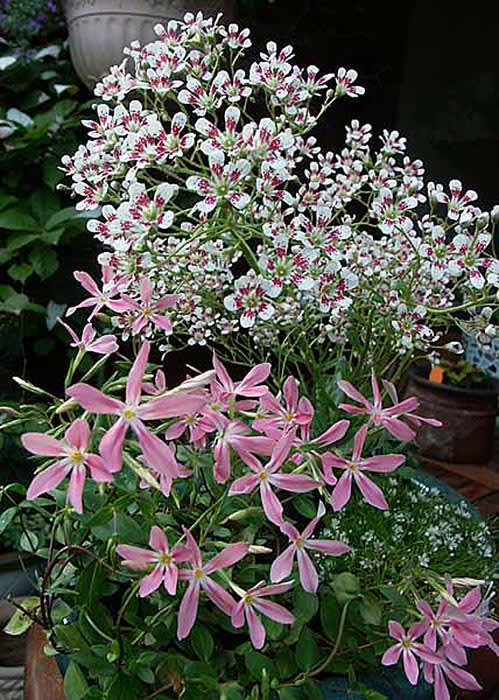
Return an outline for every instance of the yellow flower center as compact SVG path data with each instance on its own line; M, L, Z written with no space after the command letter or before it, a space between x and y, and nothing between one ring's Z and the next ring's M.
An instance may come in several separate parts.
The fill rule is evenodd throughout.
M169 554L164 553L166 554L161 554L158 559L159 564L166 566L170 565L173 560L173 557Z
M253 602L254 598L251 594L247 594L244 598L244 603L247 605L251 605Z
M143 316L147 317L151 315L151 309L149 307L145 307L143 310Z
M77 464L81 464L84 460L84 456L79 450L75 450L69 454L71 461Z
M404 649L410 649L412 646L412 642L409 640L406 639L402 641L401 644Z
M136 418L136 411L134 408L130 407L126 407L123 411L123 416L126 420L130 420L130 421Z
M349 468L347 469L353 473L354 473L358 470L358 466L356 463L352 462L350 462L347 468Z
M295 544L296 548L300 549L304 547L304 542L303 538L299 537L295 542Z
M292 422L294 417L291 413L288 412L284 414L284 417L285 421L290 422Z
M258 475L259 480L263 482L268 480L268 475L265 471L261 471Z
M194 570L194 578L199 581L203 579L203 573L201 569L197 568L195 569Z

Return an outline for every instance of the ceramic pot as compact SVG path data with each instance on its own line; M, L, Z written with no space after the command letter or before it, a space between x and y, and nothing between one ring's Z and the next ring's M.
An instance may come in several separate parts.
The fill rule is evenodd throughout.
M153 28L156 23L165 23L172 19L181 20L188 11L202 11L205 16L216 16L220 11L229 18L232 11L232 0L63 0L63 6L68 28L71 59L77 74L88 87L92 88L101 76L108 72L109 68L122 62L123 58L123 48L136 39L143 44L155 39Z
M439 461L457 464L484 464L491 458L493 451L498 392L495 383L491 380L489 386L482 388L464 388L431 382L416 368L410 371L405 395L419 398L420 406L417 412L424 416L438 419L443 423L443 427L439 428L424 424L418 429L416 439L420 455Z

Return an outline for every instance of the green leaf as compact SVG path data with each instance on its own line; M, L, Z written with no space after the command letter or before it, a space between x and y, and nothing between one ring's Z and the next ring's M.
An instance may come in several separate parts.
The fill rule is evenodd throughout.
M3 533L6 528L10 523L13 519L17 510L16 506L8 508L0 514L0 534Z
M67 230L63 227L59 227L61 228L52 229L49 231L44 231L39 239L44 243L51 245L57 245L63 235Z
M11 313L15 315L20 315L29 305L29 299L25 294L15 293L3 300L0 306L0 311L3 311L7 313Z
M60 158L56 157L48 157L43 159L42 170L42 178L44 183L53 189L64 177L64 173L59 168L61 164Z
M379 626L382 620L382 609L380 604L375 598L364 596L359 605L359 611L362 618L366 624L370 625Z
M64 676L64 690L67 700L82 700L88 690L88 686L84 676L81 670L77 664L71 661Z
M10 278L16 281L23 283L30 277L33 272L32 266L27 263L15 263L9 267L7 272Z
M43 280L44 280L51 276L56 271L59 266L57 255L54 250L44 247L36 247L30 254L28 258L38 276Z
M336 576L335 576L331 584L339 603L343 604L358 597L360 594L360 583L358 578L353 574L349 572L344 572Z
M299 669L303 671L311 669L319 660L321 655L313 634L307 627L304 627L296 646L296 662Z
M299 514L308 519L313 519L316 515L317 509L316 505L312 499L307 496L299 496L293 498L292 503L295 509Z
M60 205L60 199L57 193L56 193L47 187L42 187L34 191L29 199L32 212L40 224L43 224L58 212Z
M144 695L140 693L140 689L141 685L137 678L134 678L121 672L115 677L108 691L107 700L136 700Z
M339 623L341 612L341 607L337 601L336 596L329 594L321 597L320 610L321 627L325 636L332 641L336 640L339 627Z
M263 654L255 651L252 651L244 655L246 666L249 672L254 679L260 681L262 678L262 673L263 669L267 669L267 671L271 676L273 667L272 661Z
M62 209L51 215L49 219L45 223L45 229L50 230L58 227L62 224L72 220L80 218L84 218L80 213L76 211L74 207L67 207Z
M279 700L304 700L305 697L304 692L301 688L293 687L284 688L279 691Z
M14 204L16 204L20 201L15 197L10 195L4 194L3 190L0 194L0 211L2 211L7 208Z
M2 630L7 634L13 636L19 636L25 633L30 628L33 623L31 617L21 610L17 609L12 616L7 624ZM30 597L22 599L22 605L25 610L30 612L36 610L40 605L40 601L39 597Z
M303 623L309 622L316 614L318 610L319 604L318 596L314 594L305 592L300 588L296 588L294 592L294 613L296 618Z
M22 533L19 541L19 545L22 550L29 552L36 552L39 544L39 540L38 535L34 532L30 531L26 531Z
M6 115L6 119L25 128L31 128L34 124L33 119L28 115L21 111L16 108L12 108L7 111Z
M207 662L213 654L214 646L213 638L209 630L205 626L198 624L194 628L190 636L190 640L193 650L200 659Z
M39 231L39 226L34 218L21 209L16 208L12 208L0 212L0 228L4 228L8 230L17 231ZM22 246L16 245L14 237L7 242L7 247L11 249Z

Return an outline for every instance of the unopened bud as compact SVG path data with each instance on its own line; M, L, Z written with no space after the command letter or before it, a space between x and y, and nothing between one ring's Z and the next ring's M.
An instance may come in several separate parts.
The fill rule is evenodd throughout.
M271 553L274 551L272 549L264 546L254 545L250 545L248 551L249 553L254 554L266 554Z
M56 409L55 413L59 415L60 414L73 410L78 407L78 404L75 399L71 398L65 401Z
M19 377L14 376L13 379L21 388L31 393L39 395L46 395L47 393L46 391Z

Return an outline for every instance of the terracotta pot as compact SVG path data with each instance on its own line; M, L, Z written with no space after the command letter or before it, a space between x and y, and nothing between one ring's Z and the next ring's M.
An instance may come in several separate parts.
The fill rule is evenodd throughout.
M220 11L230 17L232 6L232 0L63 0L64 13L68 27L70 52L74 68L81 79L91 89L101 76L108 72L109 68L122 62L123 58L123 48L134 40L138 40L143 44L155 39L153 28L158 22L164 23L171 19L182 19L187 11L201 11L207 16L216 16Z
M46 656L43 651L46 642L46 638L43 629L35 624L30 630L27 637L24 686L24 700L65 700L63 680L54 657Z
M423 424L417 431L417 443L420 454L440 461L458 464L479 464L487 462L492 456L494 444L494 432L497 409L498 391L492 381L489 388L464 388L430 382L417 370L411 370L405 392L406 396L416 396L421 403L418 412L423 416L436 418L443 422L443 428L438 428Z

